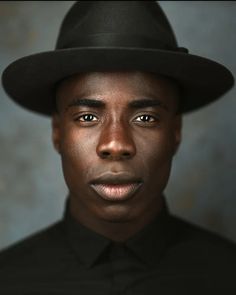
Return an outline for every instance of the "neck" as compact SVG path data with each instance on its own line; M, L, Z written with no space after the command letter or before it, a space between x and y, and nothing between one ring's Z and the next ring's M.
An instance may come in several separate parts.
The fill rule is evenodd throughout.
M132 218L128 217L120 218L100 218L96 216L81 206L76 200L73 196L69 196L69 209L74 219L83 225L97 233L108 238L109 239L116 242L123 242L130 238L155 219L162 209L164 204L163 197L156 198L153 203L154 204L150 204L147 208L138 215Z

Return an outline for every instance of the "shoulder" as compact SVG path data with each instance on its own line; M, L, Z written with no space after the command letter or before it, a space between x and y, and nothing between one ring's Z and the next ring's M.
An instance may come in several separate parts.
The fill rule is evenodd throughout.
M236 255L236 243L229 239L207 229L188 221L176 216L171 216L171 225L172 229L175 233L175 238L178 244L186 245L190 248L197 248L200 250L202 246L204 249L208 249L214 251L220 251L233 254L231 255Z
M177 267L179 270L189 274L197 274L206 277L209 282L213 282L217 286L222 283L225 287L234 285L236 270L236 244L232 241L206 229L175 216L172 216L170 221L174 238L173 237L169 248L167 257L172 267Z
M11 246L0 252L0 294L48 294L51 289L58 285L58 282L63 281L65 274L65 262L70 263L68 264L73 266L74 256L68 245L67 238L64 228L64 223L60 221L23 240ZM43 291L40 293L41 287Z
M62 251L63 245L65 242L65 237L63 228L63 224L60 220L50 226L10 246L4 249L0 253L0 271L6 268L10 268L12 266L23 265L27 266L27 264L32 265L32 263L39 264L43 259L47 257L51 259L52 255L50 254Z

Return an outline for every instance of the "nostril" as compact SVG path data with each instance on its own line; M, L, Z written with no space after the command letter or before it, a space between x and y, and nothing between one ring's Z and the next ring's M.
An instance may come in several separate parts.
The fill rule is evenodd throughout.
M111 154L108 152L104 151L101 153L102 157L107 157Z
M107 151L103 151L100 153L100 157L104 159L107 158L112 158L110 157L118 158L116 157L121 158L129 158L131 156L130 152L121 152L117 154Z

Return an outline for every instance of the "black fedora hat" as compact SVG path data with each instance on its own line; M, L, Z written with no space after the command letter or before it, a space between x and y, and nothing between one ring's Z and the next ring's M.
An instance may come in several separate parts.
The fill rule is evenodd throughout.
M49 116L54 111L55 95L55 88L59 81L76 73L95 71L120 71L135 70L156 73L176 80L180 86L181 92L181 111L185 113L203 106L215 100L221 96L233 86L234 79L230 71L222 65L211 60L188 53L187 49L178 47L176 39L171 27L164 13L156 1L79 1L74 4L67 14L62 24L55 50L36 54L21 58L8 66L3 73L2 82L6 91L12 99L27 109Z

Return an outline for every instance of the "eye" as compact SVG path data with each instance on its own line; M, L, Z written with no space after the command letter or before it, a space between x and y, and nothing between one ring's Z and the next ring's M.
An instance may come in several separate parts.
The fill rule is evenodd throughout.
M93 122L98 121L98 119L95 115L91 114L83 114L85 115L81 115L75 119L75 121L84 122Z
M158 120L158 119L151 115L150 115L144 114L146 115L141 115L136 117L135 120L136 122L145 123L150 123L157 122Z

